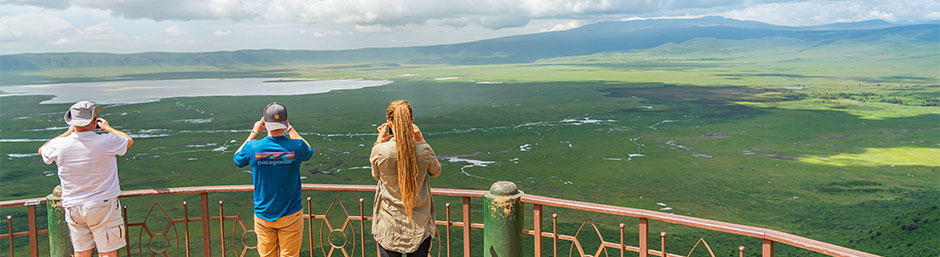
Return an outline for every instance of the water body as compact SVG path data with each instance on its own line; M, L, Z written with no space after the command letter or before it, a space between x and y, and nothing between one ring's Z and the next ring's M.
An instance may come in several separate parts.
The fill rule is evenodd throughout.
M468 168L475 167L486 167L491 164L495 164L495 161L487 161L468 159L457 157L451 157L447 160L452 163L457 162L464 162L469 163L469 165L465 165L461 167L461 173L467 176L491 181L496 181L496 179L489 178L481 176L471 174L465 170Z
M0 87L0 91L17 95L54 95L52 99L41 102L43 104L53 104L72 103L83 100L89 100L99 104L132 104L159 101L160 99L178 97L227 96L272 95L297 95L323 93L335 90L345 90L386 85L394 82L389 80L363 80L359 79L337 80L290 80L290 82L268 83L274 81L287 81L268 78L238 78L236 79L192 79L170 80L122 81L50 84Z

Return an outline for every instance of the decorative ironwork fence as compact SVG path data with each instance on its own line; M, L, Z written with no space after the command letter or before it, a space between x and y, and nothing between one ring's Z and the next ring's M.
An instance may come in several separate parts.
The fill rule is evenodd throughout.
M522 233L533 236L532 254L537 257L548 255L542 251L551 243L552 256L558 256L559 241L571 243L568 248L569 256L607 256L632 252L641 256L681 257L681 255L666 252L666 232L660 233L660 249L651 249L648 240L650 220L755 238L762 240L761 256L773 257L775 242L831 256L878 256L851 249L768 229L660 212L532 195L523 195L522 204L531 205L532 229L523 229ZM143 220L138 222L128 220L127 208L124 204L125 233L128 246L121 250L121 255L132 256L135 250L139 256L157 256L172 257L199 255L198 249L191 249L190 226L201 226L202 256L226 256L228 251L233 251L236 257L242 257L256 247L245 244L245 238L254 232L253 226L243 223L243 217L253 217L252 210L244 211L252 202L247 200L235 216L224 216L224 202L220 201L218 217L210 215L209 193L252 192L252 185L232 185L134 190L122 192L121 198L173 195L199 195L200 217L189 217L189 202L182 201L183 218L173 219L160 202L154 201ZM334 199L323 214L312 213L312 200L308 197L304 208L303 219L305 223L306 247L310 256L366 256L366 222L373 218L365 215L364 199L358 199L358 209L352 209L353 213L338 199ZM484 197L486 191L476 190L433 188L431 193L436 196L456 197L462 199L459 219L451 220L451 203L444 204L445 219L436 221L437 226L446 228L436 236L437 256L452 256L452 228L463 231L456 240L462 240L463 256L479 256L484 254L471 252L473 229L485 229L483 223L471 223L471 199ZM638 245L625 244L625 224L619 224L619 241L606 241L592 218L586 218L573 236L558 232L558 214L551 214L551 231L544 231L544 206L594 213L637 218ZM13 219L8 215L6 234L0 234L0 240L8 240L9 256L15 256L13 238L28 237L30 257L39 257L39 235L47 234L49 230L38 228L36 220L36 206L45 204L45 197L0 202L0 208L26 207L28 231L13 232ZM375 185L345 185L305 184L301 188L306 191L375 192ZM597 249L587 249L578 238L582 233L595 234L601 243ZM147 221L156 215L162 215L169 221L165 227L150 227ZM711 256L716 256L705 239L699 239L687 255L692 254L696 247L704 247ZM215 236L210 230L210 223L217 223L219 230ZM329 219L333 211L345 217L341 220ZM739 255L744 257L744 246L738 248ZM131 247L132 237L136 237L136 247ZM131 228L140 229L136 235L131 234ZM314 243L319 243L321 251L315 251ZM154 241L167 247L154 247ZM319 227L314 224L316 220L321 221ZM219 240L213 246L214 236Z

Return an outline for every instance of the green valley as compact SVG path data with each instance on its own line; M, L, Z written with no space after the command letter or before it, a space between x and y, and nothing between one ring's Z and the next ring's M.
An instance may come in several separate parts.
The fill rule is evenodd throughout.
M310 95L181 97L139 104L106 106L102 117L140 139L119 162L123 190L190 186L251 184L250 174L232 164L232 156L267 102L278 101L289 107L291 124L312 144L316 154L302 171L303 183L342 184L374 184L367 161L376 126L384 121L385 108L391 100L406 99L415 107L416 120L444 166L443 176L431 180L432 187L486 190L494 180L513 180L525 193L646 209L769 228L881 255L934 255L939 238L936 206L940 188L940 49L935 24L822 32L807 28L773 28L731 21L713 31L743 30L751 34L694 35L687 39L616 48L601 44L594 50L522 51L524 39L563 35L577 45L574 36L614 25L601 24L564 32L553 32L455 45L302 54L331 56L307 60L274 50L263 60L245 61L226 53L234 62L195 61L200 54L154 54L158 57L86 54L63 65L47 64L64 56L1 56L5 65L20 57L19 69L3 71L3 85L119 81L203 78L283 78L392 80L393 84ZM1 200L45 196L58 183L54 165L45 165L34 154L43 141L64 132L61 114L69 104L38 104L51 96L0 96ZM698 238L705 238L720 256L734 252L740 244L750 249L747 256L758 256L761 241L654 222L650 232L668 231L672 249L685 255ZM615 237L618 223L635 224L633 220L547 208L546 213L559 212L560 228L572 234L588 215L598 224L605 236ZM323 210L337 196L349 207L361 197L371 209L371 194L304 192ZM226 200L226 214L235 215L249 194L215 194L212 200ZM137 209L130 217L141 219L154 199L129 199L125 203ZM159 200L172 213L180 213L179 200L198 201L197 197L171 196ZM807 251L780 245L778 256L809 256ZM638 34L623 33L622 38L656 35L652 30ZM435 202L457 204L460 199L440 197ZM121 58L151 61L116 63ZM19 215L0 208L0 215ZM281 83L287 92L292 83Z

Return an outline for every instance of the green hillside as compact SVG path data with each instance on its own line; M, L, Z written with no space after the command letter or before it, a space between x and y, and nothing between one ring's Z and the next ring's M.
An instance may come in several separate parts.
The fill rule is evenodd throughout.
M4 55L0 56L0 73L8 78L0 84L49 83L48 79L28 76L30 72L58 69L101 67L141 67L156 68L170 66L198 66L222 69L257 68L290 65L316 65L333 64L388 63L471 65L532 62L540 59L610 52L648 49L663 45L680 43L699 38L738 40L773 38L783 38L801 40L820 46L847 39L858 40L864 42L898 36L924 43L938 43L940 39L940 26L933 24L886 27L887 23L874 21L807 27L794 27L778 26L757 22L736 20L719 17L705 17L698 19L623 21L597 23L565 31L549 32L505 37L458 44L429 46L326 51L292 50L244 50L224 52L180 53L153 52L128 54L86 53L47 53Z
M937 205L926 207L897 216L888 222L868 231L860 231L861 236L857 239L849 241L848 246L863 251L889 253L884 256L940 256L940 212Z

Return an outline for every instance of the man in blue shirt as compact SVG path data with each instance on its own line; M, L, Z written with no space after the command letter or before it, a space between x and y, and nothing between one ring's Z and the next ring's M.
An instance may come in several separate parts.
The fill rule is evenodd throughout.
M312 151L310 146L288 122L286 108L282 103L272 102L265 107L262 119L256 122L248 137L236 153L233 160L239 168L250 164L252 168L253 194L255 221L254 229L257 235L259 255L263 257L299 257L303 228L300 174L300 162L311 159ZM254 139L266 128L269 136L256 140Z

